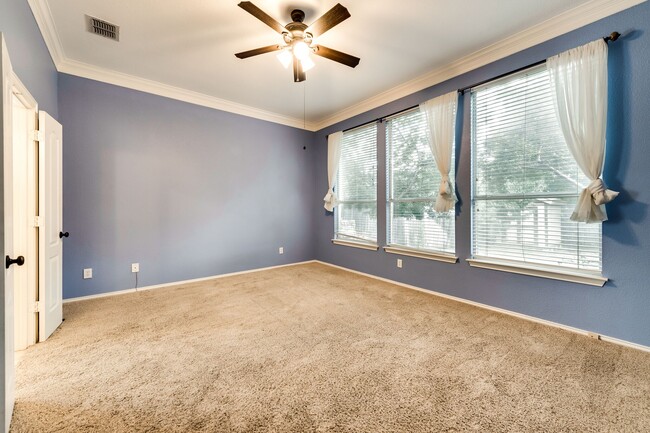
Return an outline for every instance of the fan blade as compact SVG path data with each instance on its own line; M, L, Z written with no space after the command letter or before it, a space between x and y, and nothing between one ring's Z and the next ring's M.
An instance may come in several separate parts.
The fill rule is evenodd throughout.
M314 54L318 55L325 58L338 62L353 68L359 64L360 60L359 58L318 44L315 48Z
M293 64L294 82L301 82L306 80L306 75L302 67L302 65L298 58L294 56L293 60Z
M276 44L247 51L234 54L237 58L243 59L254 56L280 50L281 46Z
M281 34L287 31L284 26L283 26L274 19L259 8L249 1L242 1L237 5L248 12L273 29L277 32Z
M336 5L310 25L305 31L311 33L315 39L333 27L339 24L351 16L348 10L339 3Z

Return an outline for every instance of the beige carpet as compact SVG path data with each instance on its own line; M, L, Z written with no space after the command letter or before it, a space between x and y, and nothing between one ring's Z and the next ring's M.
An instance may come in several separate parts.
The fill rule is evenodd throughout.
M185 286L67 304L64 311L65 323L50 339L27 350L18 368L17 398L12 427L13 432L431 432L445 431L530 432L650 431L650 355L359 276L319 264L309 264L219 279Z

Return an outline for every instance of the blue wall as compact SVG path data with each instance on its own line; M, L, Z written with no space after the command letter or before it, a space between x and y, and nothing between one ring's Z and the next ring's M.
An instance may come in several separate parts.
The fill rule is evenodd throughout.
M319 131L314 138L315 174L318 180L312 203L316 225L315 239L317 259L405 283L541 318L650 346L650 236L648 210L650 199L650 153L647 149L650 132L650 34L650 2L638 6L471 72ZM320 199L327 190L327 157L326 134L355 126L417 104L431 98L513 70L606 35L615 30L625 35L618 42L610 44L610 78L607 163L605 169L605 181L613 189L622 193L608 208L610 220L603 225L603 273L611 280L601 288L469 267L465 259L470 257L470 154L469 93L461 100L457 154L457 188L460 199L456 227L456 249L460 262L453 265L403 256L404 269L396 269L396 256L379 251L373 252L332 244L334 217L323 209ZM385 153L381 124L378 147L379 244L386 242L385 226Z
M64 227L72 235L64 242L64 297L69 298L132 288L135 282L129 264L140 262L139 287L313 259L311 194L313 190L311 149L303 150L313 133L72 76L61 74L59 80L59 111L64 130ZM93 279L82 280L82 269L93 267ZM284 255L277 254L280 246L284 246Z
M57 90L57 72L29 6L26 0L0 0L0 29L6 40L14 71L39 103L39 108L46 111L56 119L58 115Z

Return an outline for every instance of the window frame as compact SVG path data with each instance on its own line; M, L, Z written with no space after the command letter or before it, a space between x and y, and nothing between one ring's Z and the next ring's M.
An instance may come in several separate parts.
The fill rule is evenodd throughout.
M375 200L338 200L337 205L334 210L334 236L332 240L332 244L358 248L366 250L372 250L377 251L379 247L378 240L378 217L375 226L374 241L359 238L339 232L339 227L341 214L339 205L371 204L374 203L376 213L378 209L378 196L377 192L379 168L378 165L378 155L377 150L379 130L378 126L378 122L371 122L351 129L344 132L343 139L345 141L345 135L363 129L373 128L375 132L374 136L375 156ZM341 172L341 162L339 162L339 169L337 173L337 179L335 189L335 193L339 189ZM344 157L343 148L340 157L342 162Z
M582 269L565 266L536 263L476 254L476 218L475 211L477 202L499 199L546 199L579 198L579 192L574 193L558 192L560 193L518 194L495 195L493 194L477 195L477 184L478 180L477 167L476 113L474 108L476 92L504 81L515 79L519 76L534 73L547 67L543 65L537 65L482 84L472 89L470 95L471 130L470 134L471 156L471 192L470 196L471 214L471 258L466 259L470 266L480 268L553 279L597 286L603 286L608 279L602 276L602 224L599 233L600 250L599 261L599 270Z
M455 208L449 211L452 221L451 223L453 228L451 235L453 242L453 252L433 249L415 247L393 242L392 235L393 212L395 203L430 203L433 207L437 199L437 189L434 189L430 197L423 197L400 199L393 198L394 176L394 163L392 143L389 136L389 122L394 121L401 117L418 113L423 117L424 115L420 110L418 106L386 118L385 139L386 167L386 244L383 248L386 253L402 255L450 263L455 263L459 260L456 254L456 227ZM456 177L455 168L455 160L456 142L454 139L454 144L452 152L452 162L450 172L450 181L454 186ZM431 159L433 163L434 170L438 170L432 154ZM440 182L434 182L436 188Z

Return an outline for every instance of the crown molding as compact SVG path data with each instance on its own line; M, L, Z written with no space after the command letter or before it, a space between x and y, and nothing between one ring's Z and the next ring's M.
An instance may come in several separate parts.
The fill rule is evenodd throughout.
M66 58L47 0L28 0L35 18L57 70L61 72L153 94L194 104L311 131L319 130L450 79L544 42L566 33L647 1L648 0L592 0L543 22L435 70L397 86L317 121L305 122L301 119L286 116L231 101L92 65Z
M131 89L161 96L201 106L228 112L310 131L314 131L315 124L311 122L305 122L301 119L294 118L223 99L218 98L201 93L123 73L72 60L67 59L60 62L56 67L59 72L90 79Z
M386 104L504 58L619 12L642 3L648 0L592 0L518 33L435 70L390 89L316 122L316 130L319 130Z
M51 11L46 0L28 0L29 5L54 63L58 70L58 64L66 58L63 48L56 29Z

